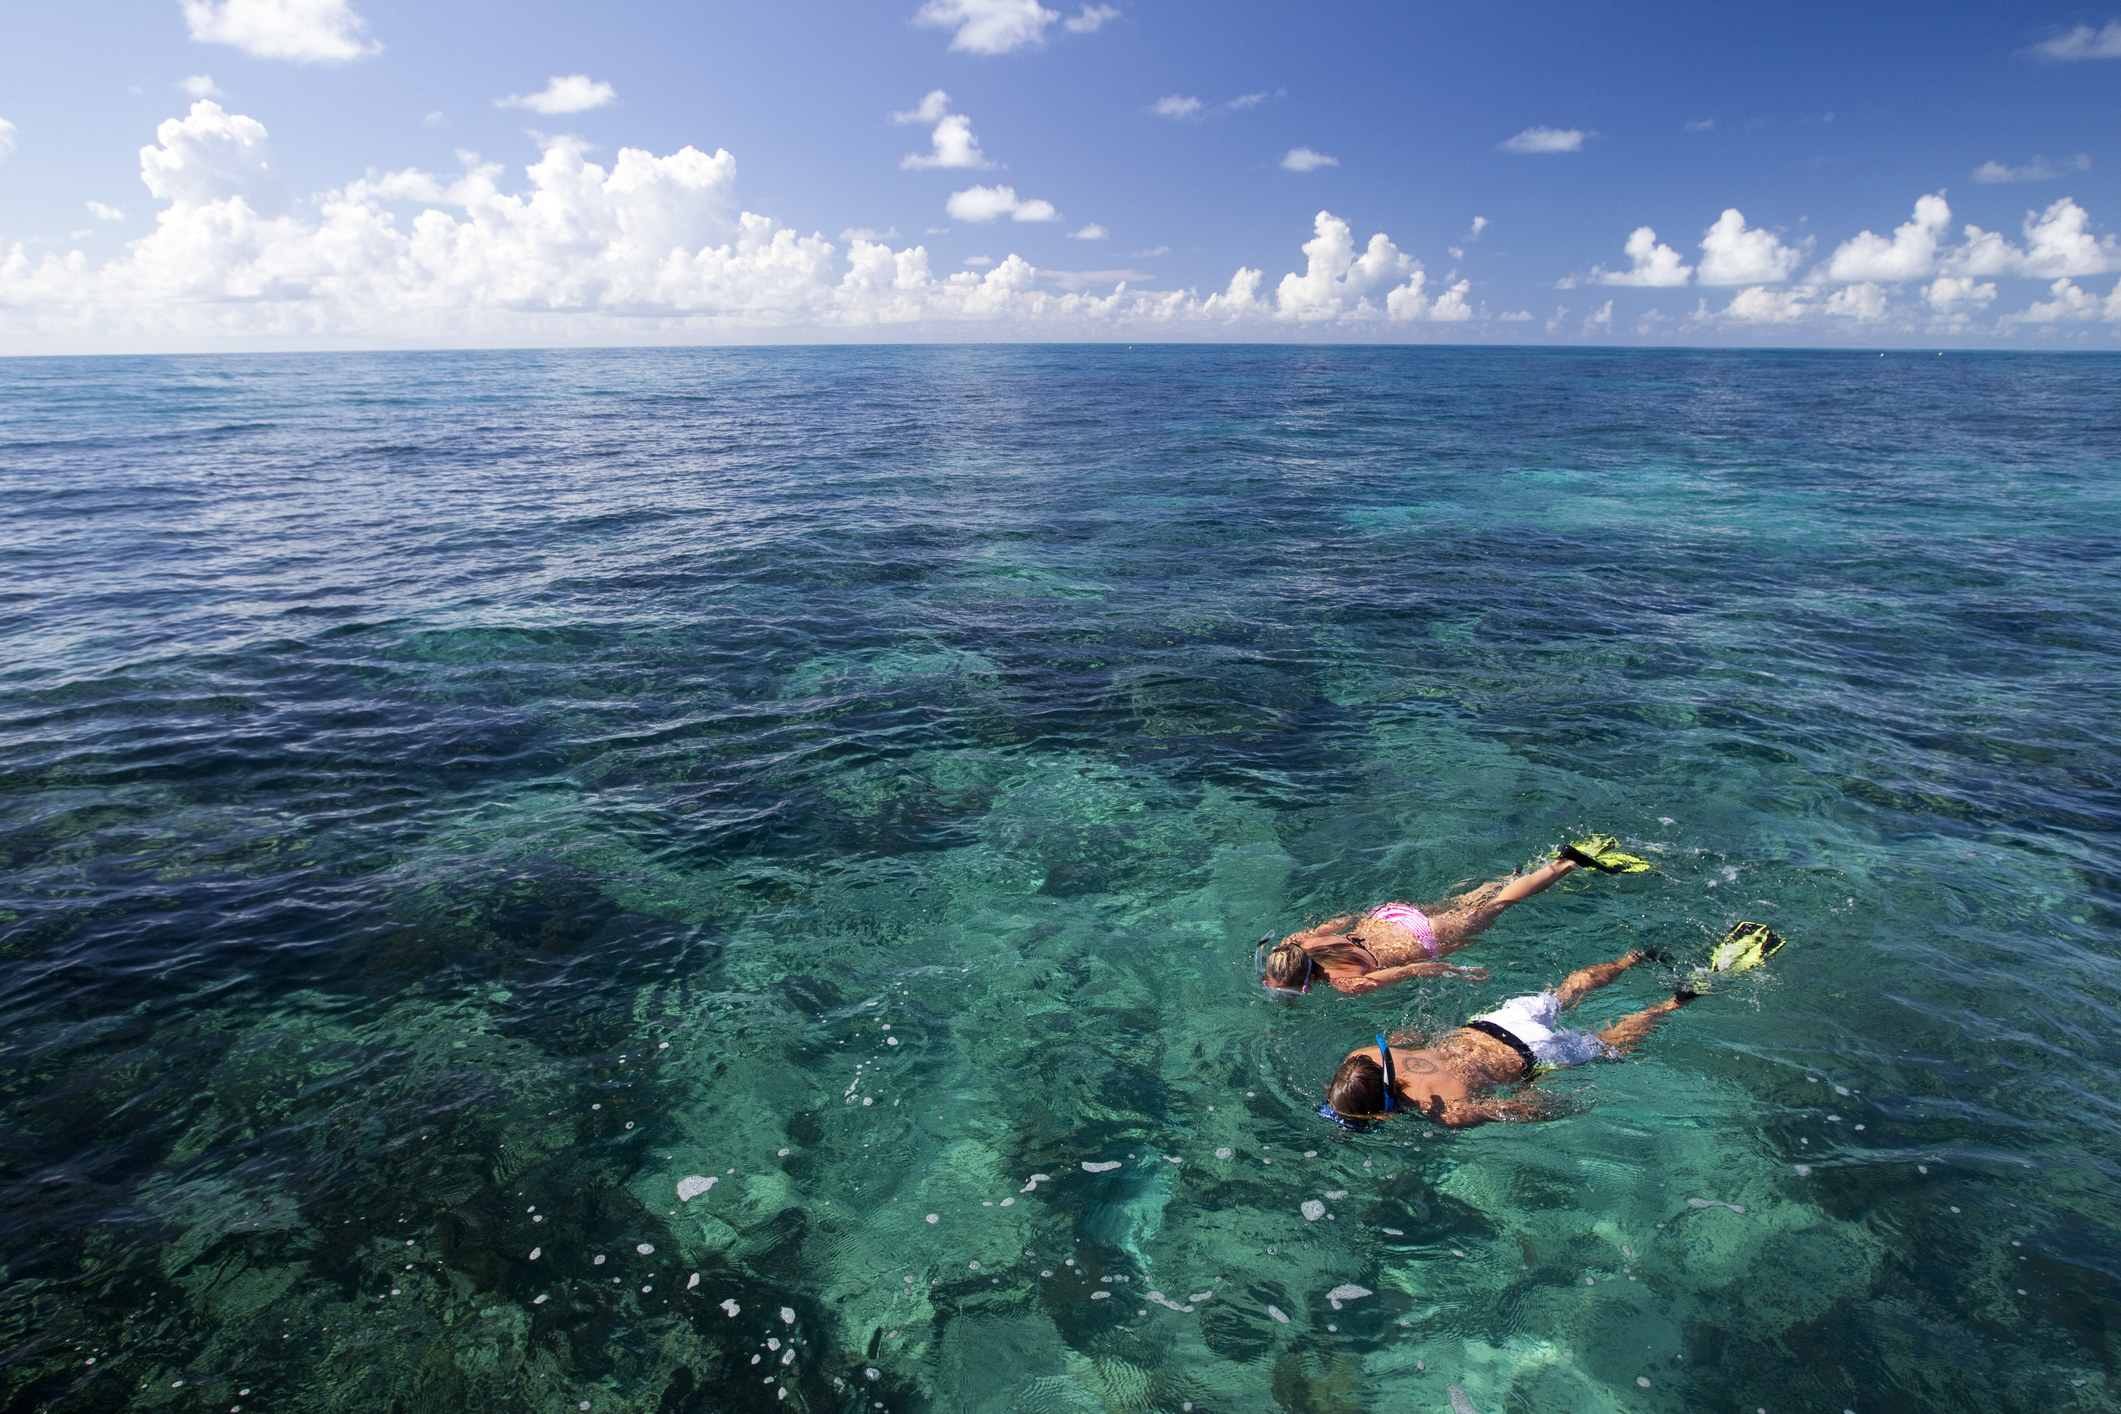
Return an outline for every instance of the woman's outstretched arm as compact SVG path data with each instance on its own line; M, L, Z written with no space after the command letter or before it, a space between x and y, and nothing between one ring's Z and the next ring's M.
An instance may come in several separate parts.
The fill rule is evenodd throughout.
M1376 991L1383 987L1417 977L1450 977L1473 982L1482 982L1488 979L1487 969L1480 967L1463 967L1439 961L1427 961L1396 967L1379 969L1363 975L1331 979L1331 985L1347 994L1357 995Z

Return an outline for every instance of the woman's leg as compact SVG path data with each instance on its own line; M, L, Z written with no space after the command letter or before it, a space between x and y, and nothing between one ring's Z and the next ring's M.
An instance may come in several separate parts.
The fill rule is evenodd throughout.
M1655 959L1655 955L1647 950L1638 949L1618 959L1577 970L1569 975L1556 990L1563 1010L1573 1008L1589 993L1610 984L1632 967Z
M1449 908L1431 919L1439 956L1465 946L1494 923L1509 907L1541 892L1578 867L1572 860L1555 859L1531 873L1492 882L1452 900Z

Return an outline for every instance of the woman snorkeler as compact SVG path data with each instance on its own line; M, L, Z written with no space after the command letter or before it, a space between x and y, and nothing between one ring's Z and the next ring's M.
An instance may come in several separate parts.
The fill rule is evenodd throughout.
M1537 894L1580 867L1607 873L1640 873L1652 868L1646 860L1621 852L1612 836L1594 836L1566 845L1554 859L1533 872L1495 880L1449 901L1431 914L1404 902L1385 903L1359 914L1348 914L1290 935L1265 953L1261 976L1269 995L1290 1002L1307 992L1314 981L1354 996L1414 977L1453 977L1475 982L1488 980L1486 968L1453 966L1440 959L1468 945L1514 904Z

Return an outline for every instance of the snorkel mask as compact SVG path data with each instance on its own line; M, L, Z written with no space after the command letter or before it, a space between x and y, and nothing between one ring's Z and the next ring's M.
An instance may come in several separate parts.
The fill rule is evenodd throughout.
M1255 948L1255 972L1271 999L1285 1005L1294 1005L1307 991L1316 966L1308 951L1304 952L1306 967L1303 985L1298 988L1279 987L1265 979L1265 960L1273 940L1273 934L1269 933L1261 938Z
M1396 1076L1389 1046L1384 1035L1380 1033L1375 1038L1384 1079L1383 1092L1383 1113L1389 1115L1396 1111ZM1381 1125L1382 1119L1360 1119L1344 1116L1328 1102L1320 1105L1318 1113L1345 1130L1356 1133L1372 1133Z

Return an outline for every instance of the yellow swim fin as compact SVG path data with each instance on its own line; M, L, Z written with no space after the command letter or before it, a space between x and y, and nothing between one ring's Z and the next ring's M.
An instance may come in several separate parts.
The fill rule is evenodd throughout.
M1715 974L1730 975L1745 972L1761 965L1785 945L1785 939L1763 925L1751 922L1740 922L1732 927L1711 953L1704 971Z
M1648 860L1620 851L1616 837L1609 835L1594 835L1566 844L1559 856L1600 872L1612 874L1649 872L1654 867Z

